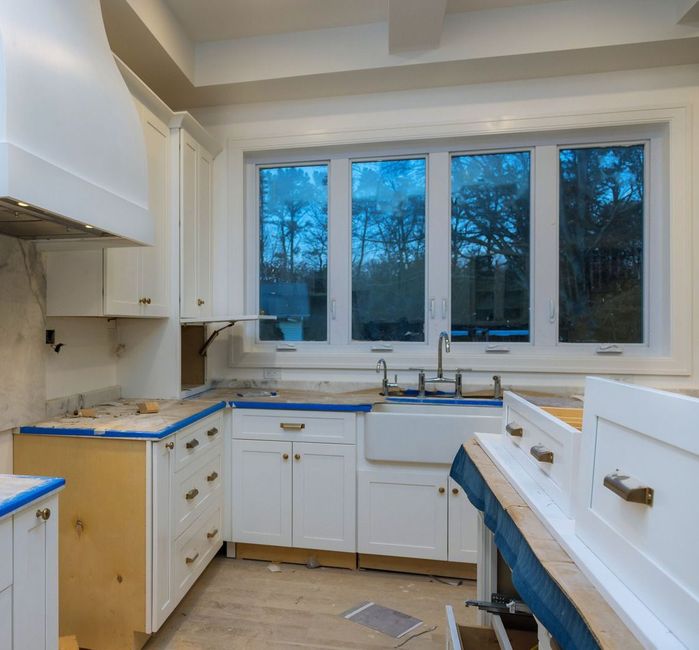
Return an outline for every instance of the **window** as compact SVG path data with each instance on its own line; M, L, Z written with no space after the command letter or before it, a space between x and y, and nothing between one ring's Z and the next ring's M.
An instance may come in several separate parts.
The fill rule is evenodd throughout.
M360 341L424 341L425 285L425 234L426 166L425 158L352 162L352 339Z
M559 341L569 343L642 343L644 339L643 325L644 187L644 144L624 146L592 147L560 150L559 231Z
M452 315L451 332L453 341L528 341L530 337L529 319L530 299L529 291L530 275L530 152L506 152L498 153L453 156L451 164L451 287Z
M280 167L263 167L259 169L259 302L261 312L278 316L276 321L262 321L260 327L260 340L323 341L327 339L328 191L328 166L324 165L299 165Z
M248 242L259 244L259 259L249 259L248 308L277 316L278 320L259 323L254 351L282 350L302 354L285 356L290 367L305 354L309 364L329 367L336 359L322 355L344 355L341 368L368 367L377 354L392 352L392 366L434 368L436 343L441 331L451 332L452 353L445 358L446 367L470 367L495 352L486 363L504 369L570 369L567 359L586 359L579 367L587 372L632 368L651 372L639 359L644 356L661 368L671 349L669 227L666 131L659 127L624 128L481 139L471 149L467 138L450 142L429 141L421 152L408 143L392 148L376 144L359 149L329 148L319 163L319 151L289 152L278 158L266 153L248 162L251 216Z

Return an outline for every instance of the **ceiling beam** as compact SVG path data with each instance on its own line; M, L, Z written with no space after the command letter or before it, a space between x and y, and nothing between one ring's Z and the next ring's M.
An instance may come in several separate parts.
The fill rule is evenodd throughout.
M423 51L439 48L447 5L447 0L389 0L389 53L393 54L410 51Z

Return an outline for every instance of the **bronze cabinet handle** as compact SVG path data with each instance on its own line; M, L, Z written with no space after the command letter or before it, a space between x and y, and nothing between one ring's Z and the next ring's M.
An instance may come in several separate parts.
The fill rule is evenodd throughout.
M197 300L197 306L201 306L205 304L205 301L203 299L199 298Z
M553 464L554 460L554 453L543 445L538 443L530 448L530 454L539 462Z
M185 445L187 449L192 449L196 448L199 444L199 443L198 439L194 438L186 443L186 445Z
M190 490L184 495L187 500L191 500L197 497L200 491L196 488L194 488Z
M197 560L199 556L199 555L198 551L194 556L185 558L185 561L187 565L191 564Z
M624 474L618 470L605 476L603 480L603 485L608 489L625 501L649 506L653 506L654 494L654 489L641 483L632 477Z
M51 511L48 507L43 509L38 509L36 512L36 517L43 520L43 521L47 521L50 517L51 515Z
M301 455L297 453L294 456L294 457L298 462L301 459Z
M283 460L287 460L289 459L289 455L288 453L284 453L282 456Z
M217 528L216 527L213 531L207 532L206 536L208 540L209 539L213 539L218 533L219 532Z
M218 473L215 471L212 472L212 473L207 476L207 482L211 482L215 481L218 477Z
M445 489L445 488L440 486L438 489L439 494L444 494L446 490Z
M212 437L216 435L219 431L218 428L214 427L207 431L207 436Z
M279 427L284 430L293 431L302 431L305 427L305 423L291 423L281 422Z
M171 441L165 444L165 448L169 450L173 450L175 445L174 442Z
M523 437L523 428L519 425L515 423L508 423L505 428L508 434L513 437Z
M454 495L458 495L459 491L459 489L457 488L452 488L452 494Z

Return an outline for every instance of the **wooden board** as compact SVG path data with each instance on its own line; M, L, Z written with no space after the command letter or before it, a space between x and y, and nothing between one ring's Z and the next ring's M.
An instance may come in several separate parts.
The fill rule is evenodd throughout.
M582 432L583 408L573 408L549 407L543 406L542 409L557 418Z
M464 448L504 509L508 512L543 567L575 607L603 650L640 650L641 644L556 540L550 535L537 516L526 504L518 493L487 455L475 438L464 444Z
M370 569L425 575L460 578L471 580L476 580L477 564L444 561L366 554L359 554L359 568Z
M272 546L243 543L236 543L236 555L237 559L260 560L277 563L306 564L310 557L314 557L321 566L353 569L357 568L356 554L352 553Z
M66 485L59 498L59 615L61 635L76 635L81 647L96 650L120 650L141 648L146 640L146 442L31 435L14 437L14 469L16 473L65 477Z

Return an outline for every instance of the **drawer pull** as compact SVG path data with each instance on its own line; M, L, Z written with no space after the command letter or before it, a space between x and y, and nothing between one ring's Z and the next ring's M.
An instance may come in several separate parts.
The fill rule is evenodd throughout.
M194 438L186 443L186 448L191 450L192 449L196 448L199 444L199 443L198 439Z
M193 488L184 495L187 500L191 500L197 497L199 493L199 491L197 488Z
M305 427L305 423L288 423L282 422L280 424L280 428L286 431L302 431Z
M603 482L604 486L625 501L649 506L653 506L654 493L654 489L643 485L639 482L631 477L617 472L605 476Z
M169 450L173 450L174 448L174 441L173 443L172 441L165 444L165 448Z
M207 539L213 539L218 533L219 532L217 528L216 527L213 531L207 532L207 536L206 534Z
M538 444L531 447L530 454L539 462L553 464L554 460L554 453L543 445Z
M207 482L211 482L215 481L218 477L218 473L215 471L212 472L212 473L207 476Z
M185 560L186 564L189 565L193 563L198 559L199 555L198 551L194 556L190 557L186 557Z
M515 423L508 423L505 428L508 434L513 437L523 437L523 428L519 425Z
M47 521L50 517L51 516L51 512L49 508L45 508L43 509L38 509L36 512L36 517L43 520L43 521Z
M216 435L219 431L218 428L214 427L207 431L207 436L212 437Z

